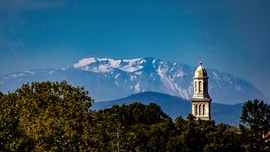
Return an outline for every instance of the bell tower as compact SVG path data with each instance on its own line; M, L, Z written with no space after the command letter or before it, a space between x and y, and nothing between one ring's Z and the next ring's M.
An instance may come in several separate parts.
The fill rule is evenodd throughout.
M194 90L194 94L191 100L192 106L192 111L193 117L194 115L196 119L206 120L210 120L211 118L211 113L210 109L211 107L211 103L212 99L210 97L208 93L208 79L207 72L203 66L202 65L202 61L200 61L200 64L198 68L196 69L195 74L193 80Z

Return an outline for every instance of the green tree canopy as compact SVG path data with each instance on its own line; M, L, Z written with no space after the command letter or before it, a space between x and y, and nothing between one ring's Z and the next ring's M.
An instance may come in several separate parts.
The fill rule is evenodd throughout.
M242 113L240 118L241 120L241 127L243 139L250 143L249 144L250 149L255 151L259 151L265 148L264 144L265 144L264 140L262 137L263 134L267 133L269 128L270 128L270 105L261 100L255 99L253 101L249 100L245 102L242 108Z
M196 120L194 116L189 114L185 120L180 116L173 121L157 104L151 103L147 105L137 102L127 105L115 105L107 109L96 111L90 111L89 109L93 102L83 87L73 87L64 81L62 82L34 82L30 84L24 84L22 87L11 93L5 94L0 93L0 151L107 151L146 151L161 152L166 151L179 152L196 151L200 152L253 151L257 151L270 150L265 146L256 147L264 144L263 140L259 140L258 144L249 144L251 141L255 143L258 141L258 137L269 127L269 106L262 101L257 100L249 101L243 105L243 112L241 116L242 128L241 135L238 130L229 125L220 124L216 125L214 121Z
M91 125L90 120L90 114L89 109L93 101L88 95L87 97L88 92L81 87L73 87L64 81L62 82L34 82L30 84L25 84L14 92L3 96L0 100L1 106L0 118L2 123L1 128L6 129L0 133L0 138L3 150L8 149L18 150L22 148L23 144L27 143L26 148L32 148L36 151L78 151L87 149L89 146L87 141L89 140L89 129ZM13 140L9 140L11 135ZM19 141L14 141L15 138Z
M243 106L242 109L242 113L240 118L243 125L250 128L256 136L257 137L261 136L258 134L266 133L270 127L270 105L261 100L255 99L252 101L248 100Z
M169 133L169 130L164 127L168 124L173 125L172 121L167 114L165 114L159 106L153 103L146 105L138 102L134 102L134 103L127 105L124 104L120 106L115 104L113 107L93 112L93 132L92 134L96 143L96 147L95 147L97 151L138 151L153 150L157 143L161 141L160 139L166 139L170 136L161 136L161 135ZM166 145L166 142L161 145L160 146Z

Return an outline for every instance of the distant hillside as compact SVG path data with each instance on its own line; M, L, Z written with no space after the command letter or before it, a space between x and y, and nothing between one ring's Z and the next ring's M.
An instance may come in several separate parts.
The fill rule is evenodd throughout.
M191 114L191 105L190 101L183 99L179 97L173 96L167 94L154 92L144 92L142 93L134 94L124 98L116 100L101 102L96 102L92 105L91 109L94 110L109 108L117 104L117 105L128 104L135 102L140 102L144 104L148 104L152 102L158 104L164 111L167 114L174 119L179 115L183 117L184 119L190 112ZM238 125L241 112L241 104L229 105L214 103L212 103L211 111L212 115L212 119L216 121L216 123L222 123Z

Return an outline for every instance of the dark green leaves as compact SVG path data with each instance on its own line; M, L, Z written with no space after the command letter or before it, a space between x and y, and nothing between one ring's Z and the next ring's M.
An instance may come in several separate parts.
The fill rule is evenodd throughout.
M64 81L62 82L34 82L30 84L25 84L20 88L12 93L6 94L0 93L0 151L102 151L146 151L161 152L168 151L172 152L203 151L207 152L236 151L269 150L261 136L269 126L269 105L258 100L250 101L244 104L241 117L242 123L240 129L234 126L226 125L222 124L216 125L214 121L208 121L196 120L190 113L185 120L180 116L173 121L157 104L151 103L147 105L137 102L127 105L115 105L110 108L98 111L90 111L89 109L93 102L86 91L81 87L73 87Z
M242 109L242 113L240 118L242 123L240 127L241 127L242 135L246 142L246 147L250 147L248 149L252 151L263 151L268 146L265 146L266 143L264 137L263 139L263 134L265 134L269 131L270 127L270 105L261 100L255 99L252 101L248 100L243 106ZM269 151L270 147L268 147Z
M1 134L0 132L1 143L6 150L18 150L18 149L27 151L31 148L36 151L79 151L84 149L88 149L87 143L85 141L90 136L85 136L86 131L91 127L90 122L90 114L89 109L93 101L87 96L87 92L79 87L75 88L64 81L60 83L44 82L34 82L30 84L25 84L13 93L5 95L1 98L1 112L0 116L1 122ZM23 145L27 143L27 147ZM26 147L23 150L22 147Z

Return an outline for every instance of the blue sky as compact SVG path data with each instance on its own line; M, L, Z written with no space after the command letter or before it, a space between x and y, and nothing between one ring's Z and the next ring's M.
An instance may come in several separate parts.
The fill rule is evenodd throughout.
M188 64L194 66L198 66L199 58L203 58L205 67L229 73L249 81L269 97L270 83L269 79L270 75L270 0L207 0L203 1L185 0L87 0L83 1L69 0L58 1L50 0L0 0L0 77L15 72L33 69L68 66L85 57L135 58L140 57L153 57L169 61Z

